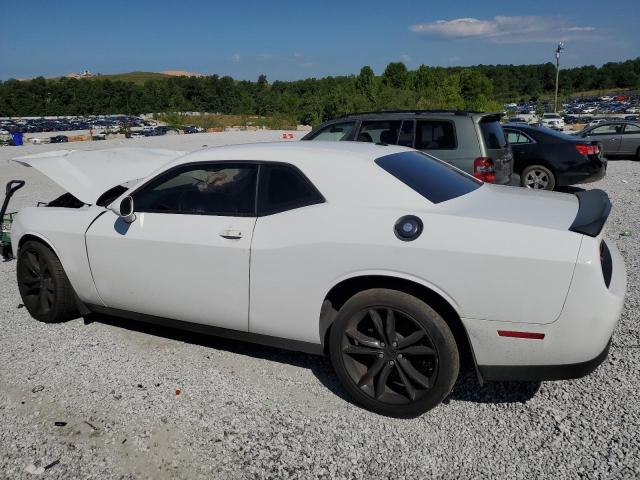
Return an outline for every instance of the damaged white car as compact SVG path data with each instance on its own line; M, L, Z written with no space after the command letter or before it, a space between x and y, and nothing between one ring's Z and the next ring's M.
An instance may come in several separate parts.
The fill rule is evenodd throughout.
M615 246L601 237L611 205L606 194L598 189L571 195L488 185L426 154L402 147L356 143L301 142L242 145L207 149L188 154L163 150L121 149L87 152L59 151L16 159L18 163L38 169L69 192L45 206L21 209L13 219L12 238L20 293L31 316L45 322L57 322L96 312L314 353L328 353L343 387L362 405L383 415L414 417L439 404L453 388L463 356L471 359L481 380L541 380L573 378L589 373L606 358L611 337L622 308L626 285L625 265Z

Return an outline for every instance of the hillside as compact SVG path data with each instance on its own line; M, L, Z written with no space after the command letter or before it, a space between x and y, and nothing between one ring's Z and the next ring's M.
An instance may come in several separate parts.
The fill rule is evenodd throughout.
M137 85L143 85L146 81L153 80L159 80L179 76L192 76L201 77L205 75L193 72L179 71L151 72L137 71L131 72L114 74L96 75L89 78L94 79L131 82Z

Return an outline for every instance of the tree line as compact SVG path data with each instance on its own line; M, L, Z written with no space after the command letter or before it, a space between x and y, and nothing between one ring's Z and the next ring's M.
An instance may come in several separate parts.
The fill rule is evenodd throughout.
M440 109L501 110L505 101L535 101L541 96L553 92L555 84L555 66L551 63L536 65L481 65L470 67L433 67L422 65L414 70L409 70L402 62L389 63L381 76L377 76L368 65L356 75L269 82L264 74L255 81L238 81L228 76L184 77L170 77L147 81L142 85L126 81L103 79L47 79L40 77L28 81L10 80L0 82L0 116L88 115L93 114L131 114L178 111L199 111L229 114L278 116L302 123L315 125L324 120L352 112L386 109ZM640 58L623 62L607 63L600 67L586 66L560 70L560 91L563 96L579 91L619 88L640 88Z

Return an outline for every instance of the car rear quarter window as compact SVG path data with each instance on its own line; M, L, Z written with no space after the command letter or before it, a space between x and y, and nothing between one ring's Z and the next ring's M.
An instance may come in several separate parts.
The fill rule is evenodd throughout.
M375 160L376 164L431 202L438 204L462 196L475 190L481 186L482 182L460 171L454 167L421 152L411 151L407 152L397 153L381 157Z
M324 202L324 198L305 176L297 169L289 165L273 164L261 165L258 210L260 216L269 215Z
M507 144L505 135L501 125L497 120L482 120L479 125L487 149L492 150L501 149L506 148Z
M508 142L511 144L522 144L531 143L531 140L527 136L522 133L514 130L505 129L505 134L506 132Z
M436 150L455 149L457 145L455 130L453 123L449 121L431 120L421 120L417 122L416 139L416 143L415 148L421 150Z

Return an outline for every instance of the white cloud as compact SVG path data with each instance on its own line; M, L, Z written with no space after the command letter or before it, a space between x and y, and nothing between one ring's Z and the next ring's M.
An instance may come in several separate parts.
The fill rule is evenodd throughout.
M569 27L567 30L567 31L572 32L590 32L595 31L595 27L588 26L584 27L580 27L574 26L576 27Z
M241 56L237 53L233 53L229 58L232 62L237 63L239 63L241 60Z
M492 19L484 20L473 18L461 18L450 20L441 20L413 25L409 27L410 31L421 35L445 38L482 38L494 43L513 43L552 42L571 39L582 38L586 35L595 31L595 27L570 25L565 19L558 17L526 16L497 16Z
M412 60L412 59L409 55L405 54L402 54L401 57L402 62L406 64L410 63Z

